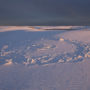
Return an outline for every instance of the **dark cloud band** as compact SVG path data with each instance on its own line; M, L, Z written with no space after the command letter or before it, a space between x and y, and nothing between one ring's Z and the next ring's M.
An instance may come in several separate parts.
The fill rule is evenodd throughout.
M56 25L54 26L59 25L90 25L90 0L0 0L0 25Z

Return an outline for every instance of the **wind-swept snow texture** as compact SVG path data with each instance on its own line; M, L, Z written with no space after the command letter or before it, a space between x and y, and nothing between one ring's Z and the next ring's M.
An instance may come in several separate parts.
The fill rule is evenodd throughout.
M49 27L41 26L43 27L38 26L28 27L29 26L23 27L15 27L5 26L7 27L2 26L1 28L0 26L0 90L90 90L90 70L89 72L90 66L90 31L89 26L65 26L59 27L61 26L55 27L51 26ZM59 29L61 30L56 30Z

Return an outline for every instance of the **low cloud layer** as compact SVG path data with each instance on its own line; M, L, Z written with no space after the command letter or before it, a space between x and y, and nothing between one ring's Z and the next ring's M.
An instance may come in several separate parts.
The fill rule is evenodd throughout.
M90 7L89 3L90 5L90 0L26 0L28 1L22 0L13 0L15 1L10 0L6 1L7 0L0 0L0 25L55 25L53 26L58 25L90 25Z

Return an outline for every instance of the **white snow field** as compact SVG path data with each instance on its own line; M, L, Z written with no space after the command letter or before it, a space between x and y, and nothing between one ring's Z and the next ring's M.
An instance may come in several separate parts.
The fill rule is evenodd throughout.
M0 26L0 90L90 90L90 27L88 26Z

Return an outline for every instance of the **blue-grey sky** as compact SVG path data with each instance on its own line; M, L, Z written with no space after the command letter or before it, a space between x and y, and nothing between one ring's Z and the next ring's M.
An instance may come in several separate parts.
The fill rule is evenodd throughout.
M0 0L0 25L90 25L90 0Z

